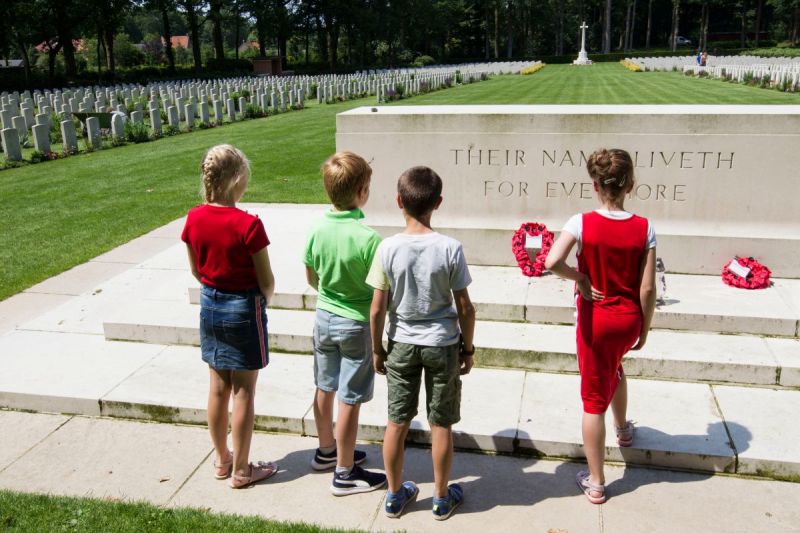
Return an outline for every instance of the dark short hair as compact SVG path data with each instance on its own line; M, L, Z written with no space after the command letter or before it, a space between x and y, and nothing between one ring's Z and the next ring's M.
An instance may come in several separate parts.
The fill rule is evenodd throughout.
M423 166L415 166L403 172L398 181L398 193L402 201L405 211L414 218L419 218L434 210L442 192L442 181L439 175L429 167Z

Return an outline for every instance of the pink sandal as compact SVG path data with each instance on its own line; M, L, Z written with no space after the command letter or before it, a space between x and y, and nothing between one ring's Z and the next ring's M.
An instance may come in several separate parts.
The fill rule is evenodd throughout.
M271 462L258 461L256 464L250 463L250 475L246 476L232 475L231 479L229 483L231 488L236 489L246 488L254 484L267 479L277 473L278 469L278 465Z
M590 481L590 474L586 471L580 471L576 476L576 482L590 502L594 504L601 504L606 501L605 486L595 484ZM592 492L601 494L599 496L593 496Z
M222 480L226 479L231 475L233 467L233 453L229 451L229 457L228 461L217 463L215 459L212 463L214 471L214 477L218 480Z
M629 447L632 445L634 438L634 431L635 429L633 424L631 421L627 421L624 427L620 428L615 426L615 429L617 438L618 446L623 447Z

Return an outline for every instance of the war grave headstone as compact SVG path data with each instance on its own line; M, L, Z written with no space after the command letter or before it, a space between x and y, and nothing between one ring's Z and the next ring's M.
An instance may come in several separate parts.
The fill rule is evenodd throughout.
M588 156L600 146L628 149L634 160L637 182L625 206L651 219L658 233L659 251L670 272L718 275L726 261L738 254L753 255L772 269L774 277L800 277L800 223L796 216L796 165L793 160L800 137L800 109L794 106L441 106L363 107L337 115L337 150L351 150L371 161L374 172L369 209L370 223L389 233L402 223L396 204L396 178L411 165L429 165L443 177L445 199L435 218L438 228L464 242L470 262L483 265L515 265L509 242L513 231L526 221L540 221L557 232L570 215L595 208L594 192L585 167Z

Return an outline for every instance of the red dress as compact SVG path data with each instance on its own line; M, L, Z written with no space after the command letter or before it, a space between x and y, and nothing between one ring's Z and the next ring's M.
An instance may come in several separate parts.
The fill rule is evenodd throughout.
M603 413L607 410L623 372L621 364L622 358L637 341L642 326L642 313L640 301L640 290L642 262L647 250L647 219L634 215L627 219L612 219L595 212L582 214L582 245L578 260L578 270L588 275L593 287L604 293L604 300L597 302L588 301L577 295L577 350L579 369L581 377L581 395L585 412L595 414Z

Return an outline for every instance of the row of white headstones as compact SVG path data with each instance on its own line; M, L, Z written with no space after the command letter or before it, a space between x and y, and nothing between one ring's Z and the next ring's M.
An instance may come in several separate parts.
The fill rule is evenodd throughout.
M285 111L304 107L307 98L316 96L318 103L327 103L375 95L377 103L389 100L400 91L406 97L451 86L458 74L464 83L479 81L495 74L515 73L535 62L497 62L360 72L348 75L246 77L212 80L191 80L176 82L157 82L144 85L128 84L109 87L84 87L73 89L0 94L0 137L6 157L10 160L22 160L21 147L31 133L35 150L47 154L51 151L50 133L55 121L59 121L64 152L72 153L79 151L73 113L97 113L112 112L110 133L113 138L124 138L126 119L135 124L145 124L145 109L152 135L162 135L162 109L170 128L179 129L182 123L191 131L198 121L205 125L241 119L250 105L261 113ZM88 147L100 148L102 136L98 118L90 116L84 120Z
M742 82L749 76L760 79L767 78L771 86L789 83L796 91L800 86L800 58L783 57L779 58L768 58L746 55L748 56L708 56L705 66L698 66L696 56L660 57L656 58L644 57L628 59L638 65L645 71L671 71L675 70L696 75L704 73L710 77Z

